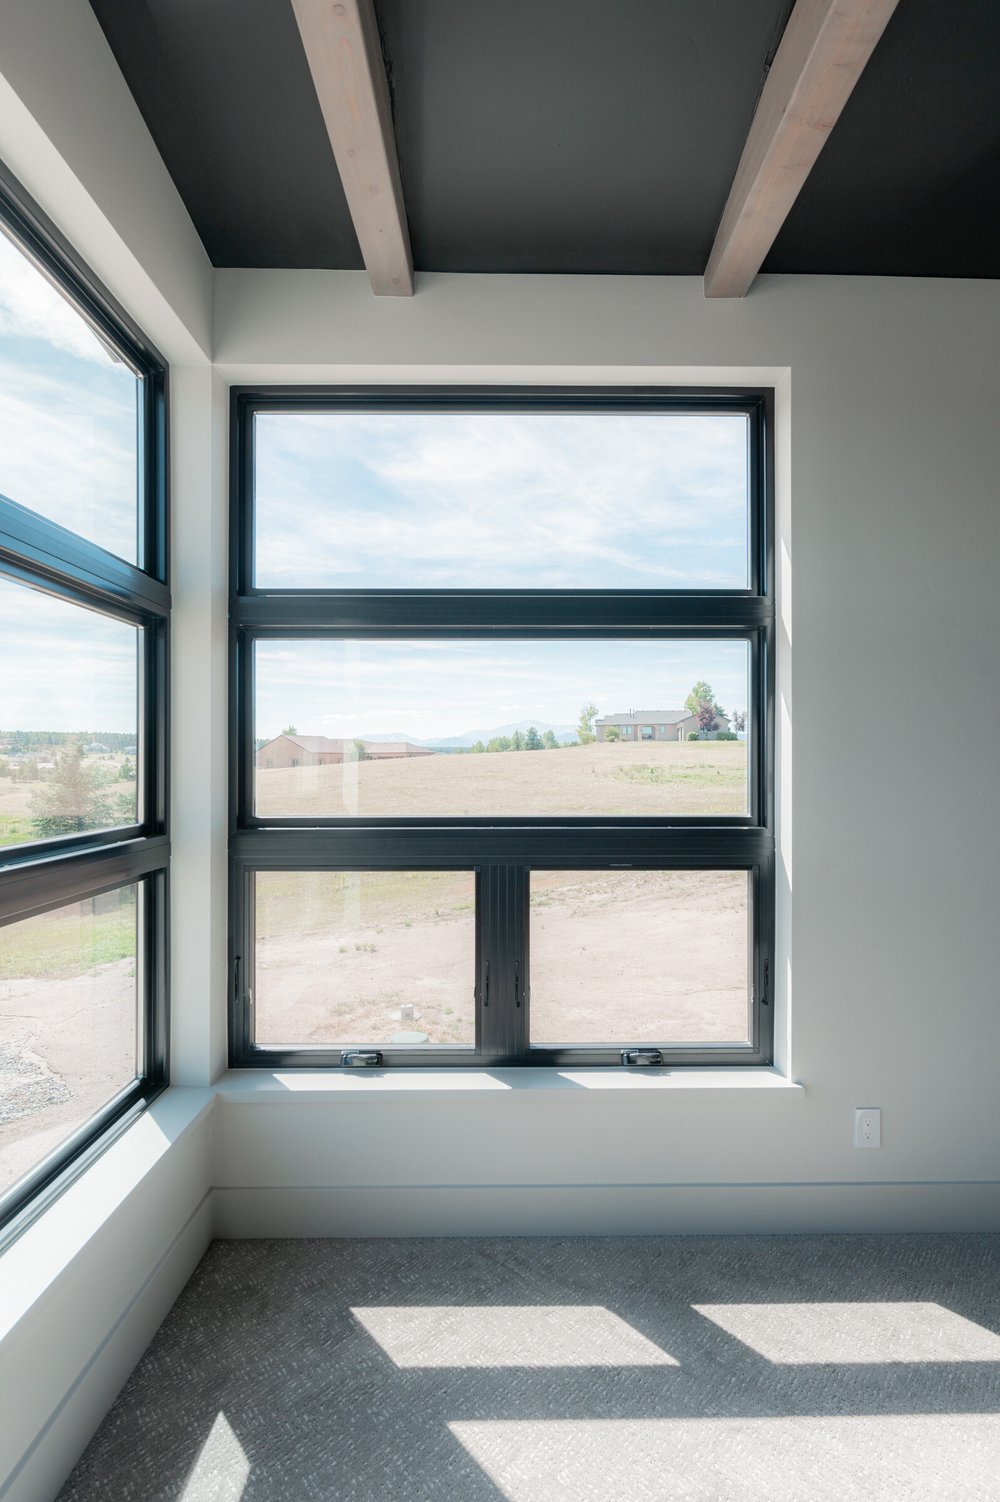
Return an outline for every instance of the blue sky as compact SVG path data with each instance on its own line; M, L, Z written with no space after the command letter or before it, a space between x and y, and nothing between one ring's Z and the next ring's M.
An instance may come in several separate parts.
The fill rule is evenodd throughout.
M747 426L743 415L611 414L264 414L257 417L257 584L264 587L622 588L745 587L747 580Z
M291 722L301 733L345 737L402 732L417 739L444 738L522 720L575 725L582 704L593 701L602 714L625 709L679 709L696 680L707 679L725 710L747 707L747 648L745 642L522 641L442 642L325 641L258 642L256 650L256 736L270 738Z
M66 731L118 731L137 732L137 628L0 578L0 730L35 729Z
M134 562L136 555L136 417L139 382L126 366L116 361L82 318L4 234L0 233L0 493Z
M83 319L14 245L0 232L0 493L132 560L136 557L136 377L115 360ZM137 630L0 577L0 729L105 730L136 731Z

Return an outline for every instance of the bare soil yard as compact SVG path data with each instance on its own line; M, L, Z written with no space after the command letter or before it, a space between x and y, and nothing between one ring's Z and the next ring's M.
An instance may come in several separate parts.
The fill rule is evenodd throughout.
M33 1167L136 1076L135 908L128 903L111 910L80 915L81 904L0 930L0 1193Z
M135 986L133 961L121 960L78 976L49 979L33 977L16 981L0 981L0 1194L69 1136L135 1077Z
M745 875L727 872L537 872L531 874L531 1036L538 1043L741 1042L748 1038L748 901ZM474 1039L474 967L473 880L469 873L378 873L375 877L330 873L269 873L258 877L256 988L256 1037L263 1044L387 1045L401 1032L421 1032L433 1044L472 1046Z

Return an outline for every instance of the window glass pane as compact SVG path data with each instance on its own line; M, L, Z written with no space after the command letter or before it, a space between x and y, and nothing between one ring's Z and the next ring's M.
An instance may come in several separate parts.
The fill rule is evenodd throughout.
M355 1044L387 1046L474 1045L475 879L472 871L282 872L256 874L255 1035L257 1043L342 1046Z
M137 819L137 687L139 628L0 578L0 827L0 846L135 823Z
M532 1044L743 1043L749 1042L750 993L749 959L751 953L749 879L743 871L604 871L532 871L531 876L530 939L530 1024Z
M87 321L6 235L0 232L0 493L134 563L137 557L137 419L141 381L93 331Z
M256 649L255 810L262 816L442 816L744 814L748 811L747 746L745 728L748 652L746 641L408 641L334 641L257 642Z
M0 1193L33 1168L137 1076L137 938L136 887L132 885L0 928Z
M554 588L656 589L748 586L748 422L744 414L639 412L564 414L494 412L262 414L256 416L256 584L261 587Z

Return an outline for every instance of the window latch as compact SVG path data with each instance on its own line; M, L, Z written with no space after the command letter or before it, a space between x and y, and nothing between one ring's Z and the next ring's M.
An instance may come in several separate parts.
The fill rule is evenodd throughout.
M382 1062L382 1053L377 1050L357 1050L344 1050L341 1054L341 1067L358 1069L365 1068L378 1068Z
M652 1067L661 1066L663 1062L662 1052L657 1048L638 1047L640 1048L622 1049L621 1054L621 1060L624 1067Z

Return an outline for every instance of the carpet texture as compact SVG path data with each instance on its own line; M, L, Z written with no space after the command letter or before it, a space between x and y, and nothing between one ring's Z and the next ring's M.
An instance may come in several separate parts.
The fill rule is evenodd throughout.
M813 1502L1000 1499L1000 1236L251 1241L214 1242L66 1484L57 1502L309 1502L315 1498L362 1502L640 1502L673 1498Z

